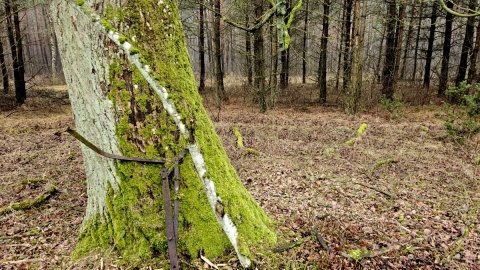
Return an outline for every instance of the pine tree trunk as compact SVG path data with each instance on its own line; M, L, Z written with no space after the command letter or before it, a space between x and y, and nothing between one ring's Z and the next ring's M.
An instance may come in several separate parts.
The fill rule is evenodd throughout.
M399 18L397 22L396 33L396 51L395 72L395 79L397 79L400 65L401 57L401 52L403 43L404 23L405 25L406 8L407 4L405 0L403 0L400 6L399 11Z
M4 94L8 94L9 92L9 82L8 73L5 61L3 45L3 42L1 38L0 39L0 69L2 78L3 86L3 92Z
M476 79L477 68L476 66L477 58L480 47L480 19L479 21L476 30L475 42L470 58L470 64L468 72L467 82L468 84L472 84Z
M345 0L345 6L344 27L344 48L343 57L344 55L343 64L343 88L345 92L351 78L351 63L352 59L351 50L351 35L352 21L351 23L352 14L353 0Z
M473 47L473 43L474 27L475 17L470 17L467 19L467 23L465 31L464 40L462 46L462 48L458 70L455 82L456 86L460 85L461 82L465 80L466 75L468 66L468 58L471 51ZM471 10L475 10L477 5L477 0L470 0L468 8Z
M403 54L403 60L399 78L402 80L405 79L405 72L407 61L409 57L408 53L410 49L411 44L411 40L413 29L413 20L415 12L414 13L415 9L412 6L411 10L409 22L409 25L406 36L406 40L404 49Z
M221 108L221 103L228 100L224 87L224 83L223 79L224 75L222 62L223 63L221 47L221 38L220 27L221 17L220 13L221 11L220 4L220 0L214 0L214 4L213 37L214 62L215 76L215 82L216 96L217 108Z
M208 258L213 258L233 249L246 268L254 257L251 249L275 242L276 237L270 220L244 188L229 160L202 105L192 71L175 0L122 1L105 1L105 6L96 5L96 10L91 10L92 0L79 7L73 1L53 0L50 6L54 23L77 130L104 151L119 155L157 159L166 158L166 165L159 165L119 161L105 158L82 146L87 180L87 207L75 255L80 256L99 248L108 249L115 248L129 266L147 268L155 264L155 268L167 267L165 261L168 243L163 205L161 169L172 169L175 157L185 149L190 150L180 167L180 193L170 195L180 200L180 209L178 235L178 254L195 258L201 253Z
M205 32L204 27L205 15L204 17L205 9L204 7L205 1L203 0L199 2L199 36L198 41L199 53L200 71L199 86L198 90L201 92L205 90L205 68L206 70L205 63Z
M414 54L414 63L412 77L412 81L416 81L417 65L419 47L420 39L421 28L422 26L423 13L424 3L426 2L421 1L419 14L418 18L417 29L415 45Z
M382 94L385 98L389 99L393 98L395 83L395 77L396 49L396 23L398 18L397 13L396 5L396 1L392 1L388 4L387 27L387 38L386 45L385 62L383 72L383 83Z
M344 63L342 62L342 58L344 51L344 46L345 32L341 31L340 35L339 46L337 62L338 62L336 76L335 88L338 92L339 88L339 84L341 72ZM341 29L345 29L345 23L346 23L343 19L345 18L346 14L346 9L344 8L342 12L342 16ZM346 5L346 0L345 0L343 5Z
M278 47L276 25L273 23L277 20L273 15L270 28L270 59L271 57L270 66L269 87L270 91L270 95L268 107L273 108L276 106L277 94L277 85L278 87L277 78L278 53Z
M286 89L288 85L287 74L288 66L287 57L288 49L286 49L281 51L281 56L280 58L281 62L280 81L280 89Z
M308 17L309 13L308 6L308 0L306 0L305 5L305 13L303 33L303 40L302 59L302 84L306 84L307 62L307 42L308 22Z
M451 46L452 34L453 19L454 15L446 11L444 38L442 50L441 70L440 74L439 83L438 95L443 96L448 85L449 73L449 66ZM452 1L446 1L446 6L451 9L452 9L454 5Z
M360 97L362 84L364 42L365 23L367 4L367 0L355 0L353 12L354 14L354 18L352 48L352 77L347 86L346 105L345 109L347 114L355 114L358 110L358 102Z
M325 0L323 4L323 21L321 41L320 50L319 64L318 75L319 97L318 103L323 104L326 102L327 94L327 80L326 76L327 56L327 46L329 35L328 30L329 32L329 24L330 8L331 0Z
M428 88L429 88L430 84L430 80L431 66L433 51L433 47L435 39L435 33L437 14L437 4L433 2L432 7L432 11L430 19L430 31L428 41L428 42L425 65L425 70L423 83L423 87Z
M256 90L256 99L259 104L261 112L266 112L267 108L265 82L265 71L264 46L263 27L259 27L259 28L255 30L253 34L254 38L253 42L254 46L253 48L254 56L254 70L255 78L254 83ZM257 20L259 20L263 14L263 0L254 0L254 10Z
M251 39L251 34L249 31L245 31L245 53L246 65L247 73L246 71L248 85L251 86L253 85L253 73L252 60ZM249 27L249 19L248 10L246 10L245 14L246 26Z
M5 6L7 26L7 30L13 61L13 69L15 92L16 99L17 103L22 104L25 102L26 98L25 70L24 68L23 53L22 43L20 29L20 24L18 14L18 10L16 0L5 0Z
M380 41L379 51L377 63L375 70L375 83L376 83L382 80L382 74L381 70L382 56L384 54L380 53L383 52L384 39L385 39L387 28L388 28L386 24L385 26L384 24L382 34Z

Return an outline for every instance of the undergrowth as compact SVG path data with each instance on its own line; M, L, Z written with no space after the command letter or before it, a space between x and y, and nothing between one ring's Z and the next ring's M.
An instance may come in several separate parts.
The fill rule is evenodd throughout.
M452 104L447 104L447 113L443 116L445 121L444 124L449 138L458 143L463 144L465 140L480 132L480 86L477 86L475 90L471 85L463 81L458 87L451 87L447 89L446 94L449 98Z

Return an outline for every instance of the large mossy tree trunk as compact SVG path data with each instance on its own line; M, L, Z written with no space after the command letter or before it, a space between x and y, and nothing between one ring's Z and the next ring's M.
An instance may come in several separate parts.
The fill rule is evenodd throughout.
M197 257L201 252L210 259L234 250L243 266L248 266L256 251L277 240L271 221L244 188L229 160L201 103L190 64L175 0L87 1L55 0L50 4L77 130L104 151L122 155L155 159L166 158L165 168L172 169L175 157L188 147L189 153L180 167L181 181L179 194L172 194L172 198L180 198L178 252L186 257ZM98 248L118 250L125 262L134 266L153 260L156 266L165 263L167 244L160 172L163 166L119 161L104 158L83 147L83 152L87 181L88 203L76 253L80 256Z

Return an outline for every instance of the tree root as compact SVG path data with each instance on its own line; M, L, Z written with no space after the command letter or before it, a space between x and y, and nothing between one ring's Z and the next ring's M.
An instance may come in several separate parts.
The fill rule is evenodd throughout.
M13 203L6 207L2 208L0 208L0 216L12 212L12 211L27 210L33 207L37 207L43 203L57 192L57 188L56 187L52 185L46 190L41 194L34 199L33 200L27 199L20 202Z
M258 155L263 155L265 154L261 152L252 148L248 148L244 146L243 141L242 135L237 127L233 127L233 131L237 138L237 147L241 150L243 155L251 154Z

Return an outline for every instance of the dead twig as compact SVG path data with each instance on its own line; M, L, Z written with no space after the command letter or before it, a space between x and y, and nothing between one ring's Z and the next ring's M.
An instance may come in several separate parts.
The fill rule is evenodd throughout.
M356 180L352 179L352 182L358 185L371 189L380 193L390 198L395 199L396 197L396 196L379 189L373 186L359 182L355 181ZM364 175L368 176L366 177L370 179L370 177L366 174Z
M322 237L319 233L316 227L314 227L313 230L316 236L317 240L322 247L328 252L331 253L332 251L327 245Z

